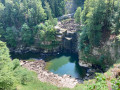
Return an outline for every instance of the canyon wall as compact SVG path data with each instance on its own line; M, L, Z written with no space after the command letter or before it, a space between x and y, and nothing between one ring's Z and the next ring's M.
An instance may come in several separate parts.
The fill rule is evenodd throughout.
M102 45L98 47L93 47L91 50L90 57L88 57L86 56L87 59L90 60L88 59L93 59L93 61L96 61L101 62L102 66L103 64L110 65L111 65L116 62L116 60L120 58L120 43L117 41L116 36L112 35L110 35L109 39L107 41L103 42L102 41ZM82 63L80 62L84 62L84 65L86 62L86 66L89 61L88 62L84 60L85 55L84 55L82 51L79 51L79 59L80 61L78 62ZM90 64L87 66L91 66L91 64Z

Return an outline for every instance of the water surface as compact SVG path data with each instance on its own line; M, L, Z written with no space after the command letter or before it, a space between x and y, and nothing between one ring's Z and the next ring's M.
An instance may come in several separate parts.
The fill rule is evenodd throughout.
M61 55L57 55L52 57L47 57L49 58L45 59L50 61L47 61L47 65L46 68L51 72L56 73L54 74L65 75L63 74L71 75L73 77L81 79L85 77L86 76L86 72L87 68L81 67L80 67L78 63L78 59L77 55L71 54L59 54Z
M53 55L45 54L47 55L38 53L34 53L28 52L30 53L23 54L19 54L11 53L11 57L14 59L15 58L17 58L21 60L27 60L31 59L40 60L42 59L46 61L46 69L49 70L49 71L59 75L63 75L66 74L71 76L75 78L82 79L86 76L86 74L87 68L81 67L79 66L78 61L78 56L75 54L66 54L62 53L62 54Z

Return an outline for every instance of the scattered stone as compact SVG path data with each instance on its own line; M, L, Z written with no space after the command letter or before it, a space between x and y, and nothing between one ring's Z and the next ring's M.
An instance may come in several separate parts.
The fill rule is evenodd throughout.
M20 61L21 65L29 70L35 71L38 75L38 79L43 82L48 82L59 87L73 88L78 84L78 80L74 78L73 79L70 75L66 75L66 74L62 76L60 76L51 72L50 72L46 70L45 69L45 65L46 65L45 61L41 60L37 61L30 62L26 61Z

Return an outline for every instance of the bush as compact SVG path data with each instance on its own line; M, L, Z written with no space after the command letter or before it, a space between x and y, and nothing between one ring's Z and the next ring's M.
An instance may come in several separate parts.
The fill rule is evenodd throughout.
M106 79L106 77L102 74L97 73L96 79L94 84L90 85L88 85L88 89L86 90L102 90L100 89L104 90L108 90Z
M81 14L81 10L82 11L81 7L78 7L76 11L74 16L75 20L75 22L80 24L81 19L80 21Z
M13 62L13 70L14 70L21 65L20 64L20 63L18 59L14 59Z
M17 79L19 83L24 84L28 84L26 83L30 81L34 78L32 76L33 74L33 73L24 68L20 67L18 68L14 71L14 75Z
M119 90L120 88L120 77L117 79L115 79L111 80L112 85L112 89L115 90Z
M15 82L15 78L13 77L13 73L11 72L6 68L5 68L1 70L0 71L0 90L12 90L14 87Z
M14 59L13 62L13 70L14 70L21 65L20 64L20 63L18 59Z

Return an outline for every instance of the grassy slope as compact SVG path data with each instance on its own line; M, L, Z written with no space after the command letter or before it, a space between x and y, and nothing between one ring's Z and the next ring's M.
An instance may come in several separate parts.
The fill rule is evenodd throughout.
M26 84L28 85L19 85L17 88L17 90L87 90L86 84L87 86L88 82L85 82L85 84L78 84L75 88L71 89L67 88L60 88L55 86L48 83L44 83L39 81L38 79L34 79L34 80L28 83Z
M32 78L33 77L31 81L24 85L20 84L17 86L17 90L70 90L67 88L58 88L58 87L48 83L44 83L38 80L37 77L37 75L34 71L32 74Z
M17 88L17 90L86 90L86 86L84 84L78 85L74 88L73 89L65 88L59 88L50 84L46 83L43 83L38 80L34 80L36 81L31 82L26 85L19 85Z
M67 88L59 88L50 84L46 83L43 83L36 79L36 80L33 81L28 83L27 85L20 85L16 88L19 90L87 90L87 88L88 82L87 82L84 84L78 84L75 88L71 89Z
M59 88L50 84L46 83L43 83L38 80L33 80L35 81L30 82L26 85L21 85L17 87L18 89L19 90L64 90L61 88ZM67 90L66 88L65 90Z

